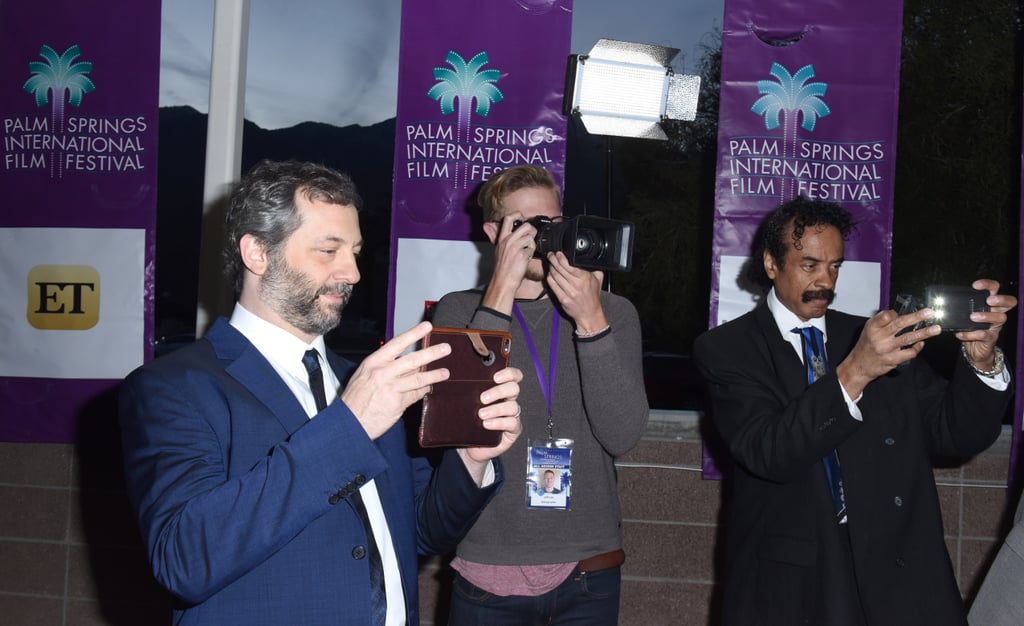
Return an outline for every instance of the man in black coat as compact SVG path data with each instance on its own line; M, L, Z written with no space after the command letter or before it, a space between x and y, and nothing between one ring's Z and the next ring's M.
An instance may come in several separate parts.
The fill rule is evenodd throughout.
M701 335L695 343L695 359L709 386L712 418L733 459L730 512L727 528L723 624L727 626L786 625L835 626L966 625L965 612L943 538L942 519L931 466L932 456L967 456L983 451L997 438L1012 390L997 339L1016 298L998 294L997 281L975 280L973 287L987 291L991 311L971 313L972 320L990 325L986 329L955 333L963 348L948 382L917 357L926 339L942 332L939 323L913 328L934 315L930 308L902 316L888 309L868 319L829 310L853 219L837 204L798 198L776 208L762 227L754 259L761 259L771 289L752 311Z

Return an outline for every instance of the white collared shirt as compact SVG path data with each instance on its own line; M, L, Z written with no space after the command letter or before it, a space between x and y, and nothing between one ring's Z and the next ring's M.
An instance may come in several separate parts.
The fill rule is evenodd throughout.
M324 376L325 395L328 406L338 398L340 383L325 358L326 348L323 336L318 336L309 345L288 331L246 310L240 303L236 303L229 323L247 338L268 361L295 396L311 419L317 415L315 399L309 386L308 373L302 362L303 355L311 348L316 348ZM403 626L406 622L406 610L400 572L394 547L379 495L372 478L361 487L360 491L381 557L384 571L387 606L386 625L391 626Z
M802 362L804 361L804 354L801 335L791 331L795 328L811 326L818 328L822 333L827 352L827 346L828 336L824 316L804 321L791 311L778 299L773 286L767 296L767 305L783 339L791 344ZM863 422L863 416L857 404L863 394L854 399L850 397L840 382L840 387L852 418Z

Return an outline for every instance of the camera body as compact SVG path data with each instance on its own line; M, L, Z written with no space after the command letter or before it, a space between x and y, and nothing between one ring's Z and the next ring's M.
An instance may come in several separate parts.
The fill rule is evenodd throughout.
M986 290L977 290L972 288L946 285L931 285L926 288L926 293L923 299L912 295L900 294L896 296L897 312L901 315L912 313L922 308L931 308L935 313L931 319L923 321L910 328L903 329L900 334L938 323L943 331L958 332L989 328L989 324L975 322L970 319L971 313L977 311L989 311L990 307L984 302L989 294Z
M556 221L547 216L539 215L526 220L516 220L513 224L513 231L527 222L536 228L534 257L544 259L549 252L563 252L574 267L591 270L614 270L627 271L631 269L634 226L632 222L583 215Z

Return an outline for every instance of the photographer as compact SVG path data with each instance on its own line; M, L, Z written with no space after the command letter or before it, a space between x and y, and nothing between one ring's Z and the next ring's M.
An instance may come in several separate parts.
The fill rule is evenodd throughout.
M560 250L535 259L537 227L530 220L539 216L561 219L559 189L547 169L521 165L494 174L482 188L477 199L483 210L483 229L495 248L495 271L485 287L447 295L435 306L434 325L511 331L512 365L526 372L519 396L524 435L503 457L509 471L525 485L543 471L532 460L555 456L572 460L562 467L562 497L536 499L529 488L504 489L488 506L457 549L450 624L566 623L617 624L621 565L623 558L614 458L632 449L642 434L650 413L643 385L640 324L634 307L629 301L601 290L603 272L575 268Z
M979 453L996 440L1010 396L1010 378L996 343L1016 298L998 294L997 281L975 280L973 287L987 291L991 312L973 312L970 319L989 327L954 334L964 347L949 382L937 376L919 356L926 340L942 332L939 324L917 326L935 315L927 308L901 316L887 309L868 319L830 310L847 239L854 226L852 216L837 204L798 198L781 205L764 222L754 256L768 292L751 312L702 334L695 343L695 359L710 388L712 419L732 455L729 514L726 528L724 626L811 624L827 626L966 625L965 611L943 537L942 519L931 466L932 455L965 456Z

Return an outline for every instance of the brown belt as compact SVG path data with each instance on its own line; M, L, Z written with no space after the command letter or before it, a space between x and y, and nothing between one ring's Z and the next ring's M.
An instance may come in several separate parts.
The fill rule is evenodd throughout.
M578 569L581 573L603 570L621 566L624 562L625 558L625 552L621 549L596 555L580 561L579 560Z

